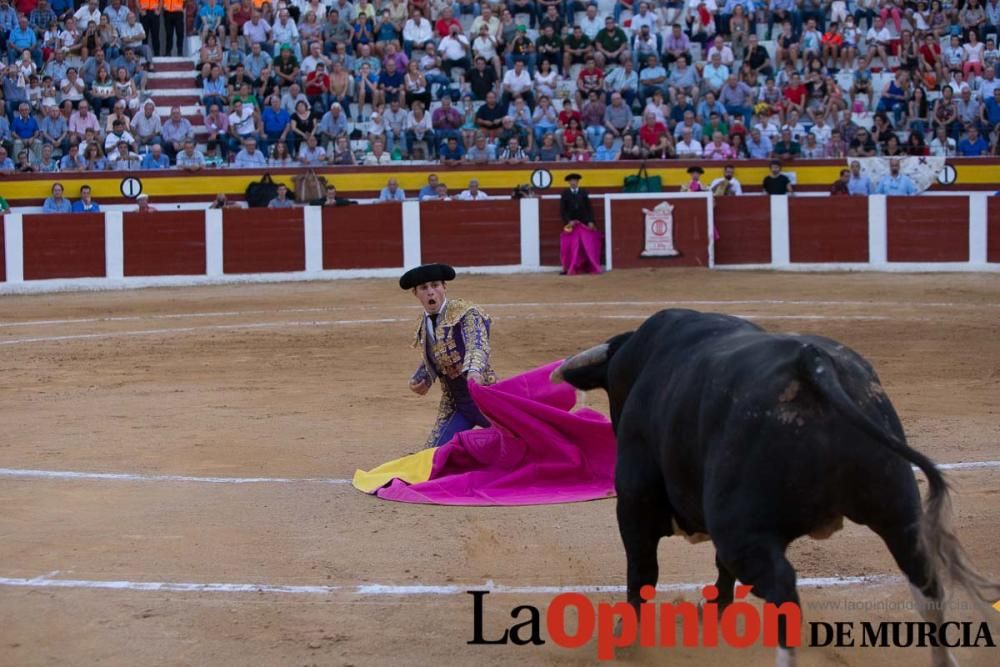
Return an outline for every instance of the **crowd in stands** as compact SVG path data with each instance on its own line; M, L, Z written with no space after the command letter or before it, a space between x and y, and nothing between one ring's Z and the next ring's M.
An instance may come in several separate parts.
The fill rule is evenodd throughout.
M299 0L191 0L200 47L191 57L204 118L204 134L177 106L162 120L147 87L154 56L183 50L183 0L0 0L3 113L0 117L0 169L2 173L180 168L384 165L399 160L435 160L445 164L681 158L718 160L925 155L998 156L1000 0L911 1L901 0L621 0L592 5L580 0Z

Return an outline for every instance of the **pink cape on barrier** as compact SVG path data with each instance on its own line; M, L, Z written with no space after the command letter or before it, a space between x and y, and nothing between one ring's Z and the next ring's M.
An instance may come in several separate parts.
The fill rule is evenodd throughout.
M451 441L433 451L433 461L427 481L409 484L397 478L375 492L379 498L404 502L452 505L528 505L585 501L614 496L615 439L610 422L600 413L584 407L573 412L577 391L567 383L553 384L548 377L560 362L555 362L489 386L469 385L472 398L491 423L490 427L460 432Z
M601 256L603 240L603 233L582 223L575 223L570 231L562 231L560 238L560 258L563 271L568 275L574 275L584 273L601 273Z

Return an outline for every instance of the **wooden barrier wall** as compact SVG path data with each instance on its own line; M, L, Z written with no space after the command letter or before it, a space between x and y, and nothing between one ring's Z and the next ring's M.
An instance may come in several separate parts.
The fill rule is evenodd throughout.
M461 201L433 201L420 203L420 237L422 262L438 262L466 266L492 266L517 265L521 263L520 220L520 203L514 200L498 200L484 207L483 202Z
M714 223L720 237L715 241L715 263L721 265L767 264L771 262L770 205L767 197L723 197L715 200L714 211Z
M394 203L375 206L350 206L322 209L323 269L328 270L403 266L402 205Z
M791 262L812 263L835 262L840 263L869 262L868 234L868 199L860 197L837 198L789 198L789 241Z
M232 208L223 211L223 271L227 274L249 274L305 271L305 239L302 208L269 209L254 208L248 209Z
M913 198L901 197L889 198L887 202L887 236L888 258L889 262L969 262L969 201L967 197L942 196Z
M535 270L559 265L559 241L562 225L557 197L519 201L509 199L368 205L335 208L241 209L49 215L6 214L0 239L0 292L157 284L389 276L418 263L442 261L458 266L500 270ZM901 197L725 197L672 194L654 195L610 195L593 199L596 222L606 233L606 252L613 269L710 265L710 248L718 268L825 270L852 269L934 271L1000 271L1000 200L985 195ZM644 211L667 199L674 208L674 243L681 255L670 258L644 258ZM710 224L719 232L713 247L710 243Z
M987 262L1000 263L1000 198L992 197L988 200L987 209Z
M124 276L181 276L202 275L206 273L206 237L204 216L193 216L187 210L149 213L130 212L123 215Z
M24 216L22 224L24 276L25 280L72 278L104 277L106 264L105 251L105 215L98 213L81 213L77 214L41 214Z

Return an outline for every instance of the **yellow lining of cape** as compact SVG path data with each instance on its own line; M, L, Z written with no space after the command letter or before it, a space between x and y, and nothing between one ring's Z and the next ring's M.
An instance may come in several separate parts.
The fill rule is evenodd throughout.
M356 470L352 483L355 488L369 494L388 484L394 479L399 479L410 484L424 482L429 479L433 463L433 458L436 448L429 448L385 463L370 471Z

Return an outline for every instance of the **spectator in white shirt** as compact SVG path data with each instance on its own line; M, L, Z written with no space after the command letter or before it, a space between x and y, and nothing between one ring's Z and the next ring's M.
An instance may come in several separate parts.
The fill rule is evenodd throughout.
M310 43L309 47L310 51L308 56L303 59L300 67L303 77L315 71L317 65L322 63L328 72L331 68L331 64L328 58L322 54L322 43L315 41Z
M714 194L743 195L740 181L734 177L735 167L731 164L724 165L724 175L713 180L708 187ZM725 181L725 187L722 186Z
M381 139L371 141L371 151L364 158L364 165L385 165L390 164L392 160L391 153L387 152ZM389 184L391 185L396 179L390 179ZM400 199L405 198L405 194ZM380 201L382 200L380 196Z
M468 185L468 189L464 190L458 195L457 199L462 200L484 200L488 198L488 195L483 191L479 189L479 183L477 179L471 179Z
M532 92L532 80L530 75L524 65L524 61L515 61L514 68L507 71L504 75L502 85L502 94L500 102L501 109L506 109L510 104L512 99L519 95L525 100L529 107L534 107L534 98Z
M79 8L74 15L77 25L85 29L91 21L99 26L100 23L101 12L100 10L98 0L88 0L87 4Z
M260 43L263 51L270 51L270 36L272 32L271 26L263 19L260 10L254 10L252 16L251 20L243 24L243 34L249 44Z
M421 10L418 8L413 8L411 17L404 26L403 33L403 43L405 52L409 58L414 48L418 50L423 51L427 43L433 42L433 29L430 21L423 17Z
M702 145L693 138L693 130L689 127L683 127L681 135L681 139L676 142L676 154L679 159L690 157L701 157L703 150Z
M299 34L295 21L290 18L287 9L283 9L278 12L278 19L271 28L271 38L274 44L272 55L278 57L280 48L286 44L291 46L297 59L302 59Z
M583 32L592 42L596 37L597 33L604 28L604 16L598 15L596 4L588 4L585 15L579 22Z
M644 1L638 3L638 12L632 16L629 28L633 35L637 35L642 25L647 25L651 33L655 35L658 33L658 18L656 14L651 11L649 3Z
M252 138L256 140L258 125L258 119L256 113L251 105L244 105L240 99L233 102L233 110L228 117L229 125L229 131L231 136L230 143L230 147L235 151L242 145L247 138Z
M888 50L892 37L890 32L880 17L875 17L873 25L866 34L866 43L868 47L868 55L865 63L861 65L864 70L870 66L876 55L880 57L882 61L882 67L885 72L889 69L888 58Z
M951 157L956 155L956 141L948 135L946 127L942 125L937 127L935 138L929 143L929 151L931 156L940 157Z
M441 70L447 75L451 68L460 68L467 71L470 67L468 52L470 45L468 39L460 33L460 25L452 24L449 35L441 40L438 46L438 51L442 59Z

